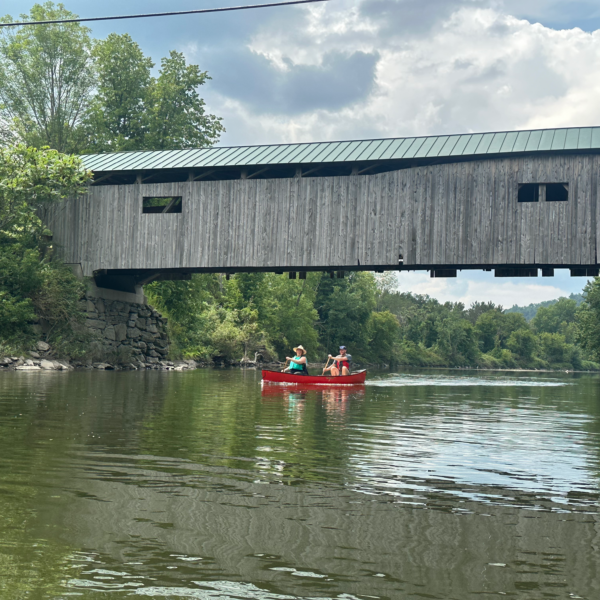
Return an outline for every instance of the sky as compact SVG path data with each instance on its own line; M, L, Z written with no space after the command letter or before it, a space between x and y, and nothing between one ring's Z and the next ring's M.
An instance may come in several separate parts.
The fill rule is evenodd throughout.
M158 66L171 49L183 51L189 61L208 71L212 78L201 91L210 112L223 117L226 130L219 145L237 145L391 137L571 126L600 125L600 2L593 0L332 0L326 3L299 7L283 7L230 13L93 23L92 34L100 39L111 32L129 33ZM427 273L403 273L398 277L401 290L428 294L443 301L493 301L506 306L529 304L580 292L587 278L572 278L560 270L554 278L520 279L494 279L493 274L472 271L459 273L457 279L430 279ZM83 17L184 10L255 3L250 0L105 0L100 4L85 0L64 0L65 7ZM0 13L15 15L28 12L34 2L21 0L2 0Z

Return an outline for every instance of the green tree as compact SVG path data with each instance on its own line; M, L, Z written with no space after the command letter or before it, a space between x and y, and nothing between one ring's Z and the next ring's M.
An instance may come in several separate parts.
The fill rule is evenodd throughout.
M39 150L20 144L15 147L0 149L0 230L5 235L40 234L44 228L36 212L47 204L59 201L69 196L85 193L87 189L85 184L90 180L91 174L86 172L80 159L76 157L63 155L54 150L46 149Z
M327 273L322 274L315 303L319 316L320 341L327 351L331 353L335 352L340 344L347 345L351 354L356 358L364 358L369 342L368 322L376 304L376 282L373 274L365 272L352 272L342 279L331 279Z
M211 274L194 274L190 281L158 281L145 286L145 291L152 305L170 320L168 324L173 354L193 358L208 360L217 352L212 342L212 335L223 319L216 306L222 299L219 276Z
M474 326L477 322L477 321L481 315L491 311L502 313L504 309L499 305L495 305L492 301L486 302L476 302L478 301L472 303L469 309L465 311L465 315Z
M477 336L480 350L484 353L488 353L495 348L498 340L498 334L501 328L501 323L503 318L502 314L496 311L487 311L480 315L476 322L475 329Z
M396 364L398 361L398 348L400 325L397 317L388 311L376 312L371 314L368 324L369 336L369 350L368 352L369 360L377 362L379 364Z
M95 82L89 29L77 23L40 26L26 26L2 29L0 33L0 117L10 124L28 145L39 147L48 146L62 152L75 152L79 142L81 119L91 97ZM50 1L42 5L35 4L28 15L21 15L23 20L32 21L76 18L77 16L64 8L62 4L55 5ZM3 20L12 23L12 17L6 16Z
M146 149L165 150L203 147L212 145L218 140L221 133L225 131L220 118L206 113L204 100L199 96L197 89L210 78L206 72L201 71L197 65L188 65L183 54L172 50L168 57L162 59L159 77L152 81L146 103L146 109L148 121L148 130L144 146Z
M578 341L581 345L595 360L600 361L600 278L596 277L595 279L587 283L583 291L584 299L576 314L577 334Z
M439 328L439 337L436 347L439 354L444 357L450 366L462 366L474 364L478 354L476 334L475 329L471 323L467 320L454 313L442 321Z
M531 323L535 331L539 333L559 333L571 323L575 322L575 316L577 309L577 301L570 299L561 296L556 303L546 307L539 308Z
M320 278L320 273L308 273L306 280L290 280L285 276L269 275L270 285L266 288L272 303L268 311L265 311L266 318L261 324L262 328L267 332L280 358L290 355L294 346L301 344L306 348L309 362L317 361L319 356L320 348L316 326L319 316L314 304L316 297L316 289L319 284Z
M537 348L537 339L534 333L528 328L523 328L511 332L509 337L506 343L506 347L515 355L527 361L532 359L533 355Z
M135 150L143 148L145 144L144 139L147 125L146 106L152 80L151 73L154 64L150 58L145 56L136 42L127 34L120 35L112 33L107 38L96 43L93 52L97 71L96 93L85 115L85 127L88 140L88 151L95 152Z
M81 316L78 304L82 291L81 285L60 261L55 260L52 245L48 240L48 233L37 213L47 205L71 195L84 193L90 176L84 169L78 158L61 154L54 150L36 150L22 145L11 148L0 149L0 342L23 344L32 334L31 323L41 316L51 325L52 335L63 338L71 332Z
M520 313L503 313L498 333L498 345L503 348L507 347L506 344L512 333L521 329L527 330L531 329L524 315Z

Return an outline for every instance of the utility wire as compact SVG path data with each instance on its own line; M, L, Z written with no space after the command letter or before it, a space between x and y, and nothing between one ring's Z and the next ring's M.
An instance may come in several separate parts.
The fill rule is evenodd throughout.
M104 17L62 19L43 21L0 23L0 27L12 27L30 25L38 25L85 22L116 20L155 17L172 16L221 12L236 11L253 9L305 4L319 2L326 2L330 0L293 0L289 1L264 4L240 6L191 10L186 11L155 13L132 15L128 15Z

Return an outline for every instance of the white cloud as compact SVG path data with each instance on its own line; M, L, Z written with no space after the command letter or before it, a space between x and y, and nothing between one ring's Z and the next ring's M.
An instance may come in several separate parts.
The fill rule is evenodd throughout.
M457 278L430 278L429 273L423 272L401 272L398 276L398 287L400 291L430 296L441 302L461 302L468 307L475 301L486 302L490 301L508 308L516 304L520 306L556 299L562 296L567 297L572 293L580 293L588 278L570 278L568 272L556 271L555 278L525 279L496 279L493 273L475 272L459 273Z
M597 123L600 119L600 80L595 75L600 69L600 32L587 33L577 28L559 31L506 14L497 9L477 7L480 3L460 3L416 33L404 30L402 4L382 2L381 6L392 7L384 20L376 20L377 11L367 12L365 2L357 6L344 1L307 10L292 29L282 28L278 22L267 23L256 31L245 51L264 58L274 71L286 71L291 78L308 65L321 65L332 52L350 55L358 51L376 55L375 84L368 96L342 108L312 107L298 114L274 114L266 100L262 111L255 98L252 106L245 105L243 89L238 94L218 97L221 112L229 126L229 132L223 141L230 143L307 141L383 136L417 135L554 126L579 126ZM231 127L240 117L246 122L244 128ZM363 74L365 87L369 84L368 74ZM218 76L215 72L215 87L218 91ZM265 98L271 93L265 85Z

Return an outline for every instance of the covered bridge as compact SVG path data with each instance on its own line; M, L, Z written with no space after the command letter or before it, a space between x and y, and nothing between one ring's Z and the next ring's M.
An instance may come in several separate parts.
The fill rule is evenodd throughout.
M293 277L315 270L343 273L349 270L430 270L432 276L453 276L461 269L495 270L496 276L552 276L554 268L569 268L572 275L597 275L600 211L598 192L600 173L600 127L591 127L354 141L209 148L176 151L128 152L83 156L84 163L95 175L88 194L49 208L43 216L67 262L81 266L84 276L95 276L98 286L128 291L156 278L186 278L197 271L226 273L260 271L290 272Z

